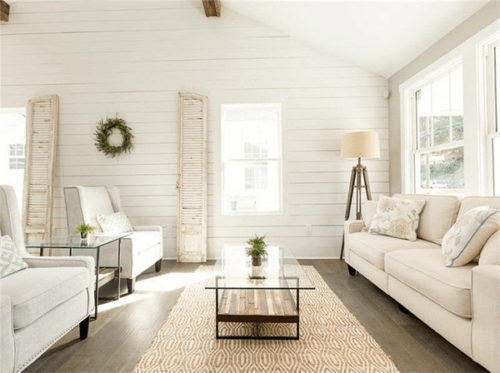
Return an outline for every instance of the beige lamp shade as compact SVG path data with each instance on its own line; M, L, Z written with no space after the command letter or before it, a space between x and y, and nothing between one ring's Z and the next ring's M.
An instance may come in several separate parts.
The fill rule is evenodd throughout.
M341 147L341 158L365 158L369 159L380 158L380 148L378 132L368 131L359 131L357 132L346 133L343 137Z

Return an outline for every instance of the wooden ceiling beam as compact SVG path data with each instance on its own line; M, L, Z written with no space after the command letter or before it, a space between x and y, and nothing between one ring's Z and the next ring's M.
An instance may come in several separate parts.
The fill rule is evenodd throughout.
M10 9L10 5L6 2L4 0L0 0L0 20L3 21L8 21L9 19Z
M220 17L221 15L221 5L220 0L202 0L204 9L205 11L206 17Z

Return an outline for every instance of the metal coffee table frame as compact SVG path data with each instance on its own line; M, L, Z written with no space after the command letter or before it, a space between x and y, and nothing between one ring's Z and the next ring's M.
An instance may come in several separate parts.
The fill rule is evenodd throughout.
M265 268L267 274L262 278L254 278L250 276L251 265L245 253L245 246L240 244L227 244L222 248L221 255L216 264L216 275L208 280L205 289L215 290L215 306L216 320L215 335L217 339L294 340L300 339L300 290L315 290L314 285L291 251L284 247L275 245L267 247L268 254L262 264ZM285 335L260 335L260 325L266 323L296 324L296 332ZM253 333L249 335L221 335L220 328L220 323L253 323Z

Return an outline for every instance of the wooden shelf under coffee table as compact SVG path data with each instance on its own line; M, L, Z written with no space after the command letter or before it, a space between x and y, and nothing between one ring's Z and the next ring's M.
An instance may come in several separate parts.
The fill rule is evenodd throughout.
M258 279L251 278L247 273L251 273L251 264L245 256L245 249L243 245L225 245L222 250L222 254L215 267L215 276L210 278L205 288L215 290L216 322L216 339L300 339L299 327L300 321L299 295L301 290L313 290L314 286L298 262L290 251L278 246L271 246L267 248L268 256L263 262L266 267L266 277ZM260 335L260 325L266 323L281 323L296 324L296 334L283 336ZM220 322L235 323L253 323L253 335L220 335L219 326Z

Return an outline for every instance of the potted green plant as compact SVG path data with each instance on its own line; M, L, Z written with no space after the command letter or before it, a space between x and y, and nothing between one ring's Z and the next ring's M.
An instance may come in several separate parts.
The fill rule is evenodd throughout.
M252 266L256 267L261 266L263 256L267 255L266 246L267 246L264 240L266 236L258 237L256 234L255 237L248 240L247 244L251 246L246 249L246 254L252 258Z
M93 232L95 229L94 227L88 224L82 223L76 227L76 232L80 234L81 239L85 242L89 233Z

